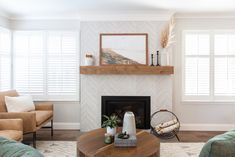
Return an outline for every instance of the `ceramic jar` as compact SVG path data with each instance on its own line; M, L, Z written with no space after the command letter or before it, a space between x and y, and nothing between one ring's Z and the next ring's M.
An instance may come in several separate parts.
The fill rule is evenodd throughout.
M133 112L128 111L128 112L125 113L123 121L123 127L122 131L123 133L126 132L127 134L136 136L136 129L135 116Z
M90 66L94 65L94 59L92 55L90 54L86 54L85 59L85 64L86 66Z
M160 53L160 65L163 66L168 66L169 64L169 56L168 52L166 48L162 49L162 51Z
M109 134L113 136L116 134L116 127L114 128L106 127L106 131L108 135Z

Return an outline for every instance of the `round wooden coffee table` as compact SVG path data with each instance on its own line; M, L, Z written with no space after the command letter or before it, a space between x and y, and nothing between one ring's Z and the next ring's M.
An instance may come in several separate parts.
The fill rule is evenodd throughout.
M138 130L137 133L137 146L135 147L124 148L122 147L116 147L112 144L106 144L104 143L104 139L105 129L98 129L85 133L79 137L77 144L77 153L78 157L159 157L160 151L160 143L158 138L149 133L142 130Z

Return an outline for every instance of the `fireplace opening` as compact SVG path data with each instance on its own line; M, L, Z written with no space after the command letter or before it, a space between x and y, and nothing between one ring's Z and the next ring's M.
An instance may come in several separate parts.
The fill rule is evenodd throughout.
M102 107L101 116L104 115L111 116L109 115L115 114L122 120L126 111L131 111L134 113L136 122L136 128L141 129L150 129L150 112L151 114L150 107L150 96L102 96ZM101 125L105 119L102 116L101 121ZM121 122L119 126L121 127L122 123L123 122Z

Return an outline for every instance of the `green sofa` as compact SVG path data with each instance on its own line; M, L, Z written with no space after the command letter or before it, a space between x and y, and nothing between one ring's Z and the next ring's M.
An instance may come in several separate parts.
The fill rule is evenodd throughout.
M11 140L1 137L0 138L0 157L43 157L43 155L35 149L33 147Z
M203 147L200 153L199 157L235 157L235 130L232 130L220 135L218 135L210 139Z

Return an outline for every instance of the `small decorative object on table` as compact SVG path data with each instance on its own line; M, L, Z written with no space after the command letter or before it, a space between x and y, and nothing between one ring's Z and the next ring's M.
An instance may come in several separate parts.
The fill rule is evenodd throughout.
M120 124L120 120L116 115L112 115L109 117L105 115L102 116L106 119L103 123L102 126L102 127L106 127L107 131L107 133L111 134L113 137L116 133L116 128L118 125L119 122Z
M114 144L114 146L119 147L136 147L137 143L137 139L135 135L131 135L127 134L126 133L125 131L124 133L122 133L115 135Z
M122 133L115 135L114 144L114 146L119 147L135 147L137 145L136 130L135 117L133 113L129 111L124 114L123 123Z
M109 133L105 133L105 136L104 143L109 144L111 144L113 141L113 136L110 134Z
M162 109L152 114L151 119L151 133L158 137L166 139L169 139L175 137L180 141L180 140L177 134L179 130L180 126L180 124L179 120L176 115L172 112L165 109Z
M124 115L123 122L123 126L122 133L125 133L126 131L127 134L136 136L136 127L135 120L135 116L133 112L128 111L128 113L127 111Z
M93 55L88 53L87 53L85 57L85 65L88 66L92 66L94 63Z
M128 135L125 131L124 133L119 133L117 137L121 139L128 139L130 137L129 134Z

